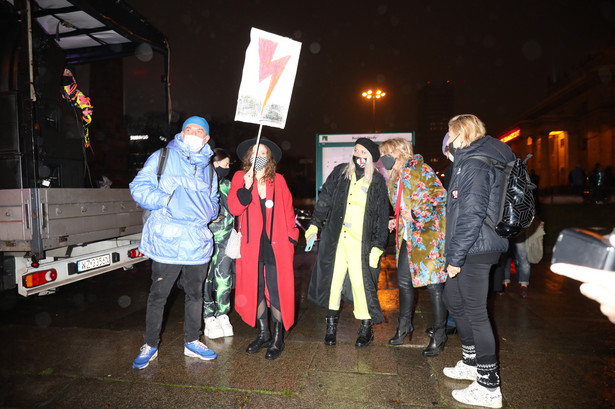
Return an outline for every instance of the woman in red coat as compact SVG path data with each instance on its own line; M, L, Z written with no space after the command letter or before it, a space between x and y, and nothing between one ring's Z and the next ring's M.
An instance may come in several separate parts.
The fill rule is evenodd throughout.
M229 209L232 214L239 217L241 238L241 257L236 260L235 309L246 323L259 329L258 337L247 347L247 353L256 353L264 347L268 348L265 358L272 360L278 358L284 348L284 328L289 329L294 323L295 311L294 272L293 268L294 246L297 242L299 232L296 226L292 196L282 175L275 172L277 164L282 155L280 148L267 138L261 137L256 159L254 156L255 138L242 142L237 148L237 154L243 161L243 169L235 173L232 180L228 200ZM272 338L269 328L269 309L274 323L274 331Z

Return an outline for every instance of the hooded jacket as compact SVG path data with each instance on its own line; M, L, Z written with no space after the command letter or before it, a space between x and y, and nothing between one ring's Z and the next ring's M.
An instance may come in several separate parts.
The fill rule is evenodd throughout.
M500 162L509 162L515 159L515 155L508 145L490 136L486 136L461 149L457 149L454 155L455 159L448 191L445 248L445 256L449 265L460 267L466 263L481 264L496 264L500 255L508 249L508 240L499 236L486 220L487 216L494 221L498 219L500 206L499 192L504 180L503 174L491 166L479 160L472 160L471 156L485 156Z
M213 250L213 241L212 234L207 225L218 216L219 198L217 177L210 162L210 158L213 154L209 145L205 145L199 153L191 152L187 144L182 141L181 132L167 145L169 152L167 163L158 183L157 172L160 150L151 155L130 185L130 189L134 200L143 208L152 211L143 228L139 251L157 262L168 264L195 265L209 263Z

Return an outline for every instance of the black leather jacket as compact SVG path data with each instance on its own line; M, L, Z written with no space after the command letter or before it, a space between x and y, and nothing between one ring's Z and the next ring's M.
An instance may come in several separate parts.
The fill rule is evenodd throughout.
M484 220L488 217L497 221L500 205L499 193L503 178L502 174L493 167L479 160L468 159L474 156L486 156L501 162L509 162L515 159L515 155L507 144L489 136L485 136L463 149L456 149L450 184L448 191L445 250L445 256L449 265L460 267L467 263L478 264L496 264L501 253L506 251L508 247L508 240L499 236L491 226Z

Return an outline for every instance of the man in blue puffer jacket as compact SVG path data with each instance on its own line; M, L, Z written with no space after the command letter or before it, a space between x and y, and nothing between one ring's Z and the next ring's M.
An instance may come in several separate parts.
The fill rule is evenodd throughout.
M139 250L152 260L152 283L147 303L145 341L140 353L133 363L134 369L143 369L157 356L164 309L169 294L177 278L185 293L184 355L205 360L215 359L217 355L200 341L203 284L213 249L213 236L207 226L209 222L217 217L219 203L218 182L209 160L213 153L208 143L209 137L209 125L204 118L193 116L184 121L182 129L168 145L168 160L159 181L157 175L160 150L151 155L130 185L131 194L136 202L151 213L144 225Z

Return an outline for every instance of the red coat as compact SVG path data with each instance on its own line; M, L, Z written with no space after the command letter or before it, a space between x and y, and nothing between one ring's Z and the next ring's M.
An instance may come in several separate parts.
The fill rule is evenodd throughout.
M239 171L234 174L228 198L228 204L231 214L239 216L240 224L239 230L242 234L241 245L241 256L236 263L235 309L248 325L255 326L258 297L258 260L263 223L262 211L257 187L252 188L252 202L246 206L241 204L237 196L237 191L244 187L244 171ZM293 266L294 254L294 245L289 238L297 242L299 233L296 223L292 197L285 180L282 175L276 174L274 183L267 183L266 192L266 200L274 200L274 208L268 208L266 214L267 235L270 236L271 217L273 212L273 238L269 236L275 257L282 318L284 326L287 330L294 324L295 312L294 272Z

